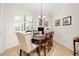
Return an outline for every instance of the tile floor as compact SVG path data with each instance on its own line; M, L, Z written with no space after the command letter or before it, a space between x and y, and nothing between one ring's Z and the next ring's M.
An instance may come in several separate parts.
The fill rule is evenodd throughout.
M68 49L69 48L66 48L60 44L54 41L54 45L50 51L48 53L47 51L47 56L73 56L73 51ZM3 56L19 56L19 48L17 46L16 48L12 48L8 50L7 50L2 54L0 55ZM35 50L32 54L31 52L31 56L38 56L36 52L35 54ZM41 52L41 56L44 56L44 54L45 53ZM23 53L23 56L27 56L26 53Z

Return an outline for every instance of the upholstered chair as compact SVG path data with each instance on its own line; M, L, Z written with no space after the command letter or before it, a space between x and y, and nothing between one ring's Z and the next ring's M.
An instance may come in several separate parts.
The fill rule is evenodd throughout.
M33 34L30 32L23 34L25 33L16 32L17 37L19 41L20 49L20 57L22 55L22 51L26 52L28 56L29 54L30 56L30 53L36 49L37 49L38 45L32 43L31 41Z

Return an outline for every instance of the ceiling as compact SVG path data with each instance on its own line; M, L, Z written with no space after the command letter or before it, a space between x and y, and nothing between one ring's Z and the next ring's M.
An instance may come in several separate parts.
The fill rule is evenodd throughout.
M51 15L63 7L65 7L63 6L67 4L65 3L42 3L42 11L43 15ZM41 11L41 3L17 3L16 5L20 6L20 7L24 8L30 12L37 15L40 15Z

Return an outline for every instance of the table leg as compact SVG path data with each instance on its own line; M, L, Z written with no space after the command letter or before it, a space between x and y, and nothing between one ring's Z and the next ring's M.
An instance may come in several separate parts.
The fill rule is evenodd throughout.
M73 39L74 51L74 57L76 53L75 42Z
M38 46L37 51L37 52L40 57L40 50Z
M20 49L20 57L22 54L22 49Z

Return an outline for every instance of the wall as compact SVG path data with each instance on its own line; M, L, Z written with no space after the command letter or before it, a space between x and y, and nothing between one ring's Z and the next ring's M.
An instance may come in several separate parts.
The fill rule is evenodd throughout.
M4 8L2 5L4 4L0 4L0 52L1 54L4 50L5 46L5 37L3 36L7 35L5 33L5 27L4 26L6 25L3 24L4 20L3 21L4 17L2 16L4 16L3 12Z
M5 50L16 46L19 45L15 32L14 25L14 16L18 16L31 15L31 13L30 13L26 10L19 7L14 4L0 4L0 32L2 36L0 36L0 53L5 51Z
M6 39L5 37L6 40L6 44L5 49L11 48L17 46L18 45L18 41L16 35L15 35L14 22L14 16L16 16L14 13L14 7L10 4L4 4L4 20L5 24L4 22L5 26L6 30L5 28L6 32L5 30L6 36L5 35Z
M56 12L52 17L51 20L52 18L52 25L53 23L52 30L56 31L55 32L55 35L54 36L55 40L62 44L66 47L73 50L73 37L76 37L74 36L79 35L79 26L78 28L79 22L79 4L69 4L65 5L62 9L61 7L61 10L57 11ZM62 18L67 17L68 16L72 16L72 25L64 26L62 24ZM55 26L55 20L58 20L56 19L61 19L61 26Z

